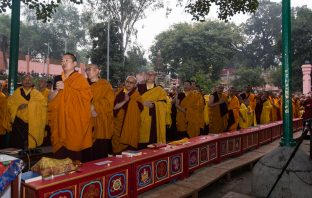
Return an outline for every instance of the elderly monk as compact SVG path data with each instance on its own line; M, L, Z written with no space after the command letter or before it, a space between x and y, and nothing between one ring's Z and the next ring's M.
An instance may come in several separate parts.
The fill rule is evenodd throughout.
M185 81L184 84L184 96L181 100L177 99L175 105L177 109L177 121L176 119L177 128L180 138L189 137L195 137L199 135L200 133L201 126L200 117L200 108L201 108L199 98L198 93L195 92L195 90L192 90L191 83L190 81Z
M228 122L227 131L233 131L237 130L239 119L239 114L240 104L239 100L236 95L235 96L236 91L234 87L230 87L228 91L227 101L228 113Z
M166 143L166 110L167 106L166 103L167 99L167 95L164 89L160 86L156 86L155 81L156 76L156 72L152 71L145 72L145 77L146 83L138 85L138 90L142 97L144 108L141 114L141 120L139 146L141 148L145 148L148 144L155 143Z
M141 121L141 111L143 110L143 106L141 97L139 93L136 89L136 85L137 81L134 76L128 76L126 79L124 88L119 91L116 96L114 110L114 133L112 139L113 153L118 154L125 150L130 149L137 149L139 140L139 133Z
M53 91L50 92L49 99L49 107L51 134L51 142L55 157L60 159L68 157L74 160L87 161L91 159L92 155L90 151L92 144L92 128L90 104L91 104L92 94L90 86L84 76L75 71L75 67L77 66L77 60L75 56L70 53L63 54L62 63L63 72L62 75L54 77L54 82Z
M227 105L226 100L227 102L227 96L223 93L224 87L221 85L217 87L215 92L214 92L210 95L208 104L209 108L209 133L213 133L215 134L220 133L226 130L227 126L228 112Z
M91 104L91 111L93 127L93 141L92 151L94 160L101 158L107 157L110 150L111 140L113 133L113 112L115 96L113 89L110 83L104 79L100 79L99 74L100 76L100 70L98 66L94 64L88 64L86 71L89 83L91 86L93 97Z
M32 79L30 75L25 75L22 80L22 87L16 89L12 96L8 97L8 108L11 115L12 129L10 140L10 146L16 148L34 148L39 146L43 143L44 135L45 135L44 131L46 123L47 102L43 95L37 90L33 87L33 83Z

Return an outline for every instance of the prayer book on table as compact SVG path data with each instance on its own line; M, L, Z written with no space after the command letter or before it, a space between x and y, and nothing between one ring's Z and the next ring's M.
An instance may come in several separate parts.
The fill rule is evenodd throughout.
M22 182L27 183L34 182L32 181L37 181L42 179L42 176L38 173L31 171L27 171L29 172L22 173L22 174L21 178Z

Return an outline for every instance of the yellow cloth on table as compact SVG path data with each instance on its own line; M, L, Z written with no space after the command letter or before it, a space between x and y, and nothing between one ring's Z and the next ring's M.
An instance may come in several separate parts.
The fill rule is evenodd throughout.
M40 173L42 177L47 177L51 175L58 175L63 173L67 173L73 171L74 171L77 169L76 164L75 166L73 162L70 158L62 159L55 159L44 157L43 157L30 169L34 172Z
M189 140L188 138L183 138L183 139L170 142L169 145L179 145L184 144L190 141Z

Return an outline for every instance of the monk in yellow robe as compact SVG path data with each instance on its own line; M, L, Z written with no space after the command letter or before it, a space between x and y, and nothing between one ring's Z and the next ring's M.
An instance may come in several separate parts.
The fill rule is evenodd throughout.
M1 90L0 93L0 135L4 135L5 134L9 131L11 130L10 121L10 116L7 103L7 97Z
M49 99L49 107L51 134L51 142L55 158L62 159L68 157L74 160L86 161L91 160L92 156L90 147L92 146L92 133L91 110L90 106L91 104L92 94L90 86L84 76L75 71L75 67L77 66L77 59L73 54L67 53L63 55L62 62L63 72L61 76L56 76L54 79L53 91L50 92Z
M269 124L272 120L272 108L273 108L269 97L267 93L264 93L262 97L263 102L264 101L261 114L260 120L260 124Z
M171 112L172 104L171 106L172 101L171 97L167 95L166 105L167 104L166 108L167 106L166 111L166 124L168 130L170 128L172 124Z
M32 79L30 75L26 75L22 80L22 86L14 91L13 95L8 98L8 108L11 116L12 130L10 138L10 146L16 148L35 148L39 146L43 143L44 135L45 135L44 131L46 123L47 102L43 95L37 90L33 87L33 83Z
M141 114L141 122L140 131L139 148L145 148L148 144L155 143L166 143L166 113L167 105L166 103L167 99L167 95L164 89L160 86L156 86L155 81L156 76L156 72L152 71L148 71L145 75L146 83L138 85L138 90L142 97L144 108Z
M42 78L39 82L39 90L46 99L47 100L48 100L48 96L49 96L50 89L47 88L47 82L43 79Z
M239 99L235 96L236 91L234 87L230 87L228 91L227 101L228 113L228 122L227 131L233 131L237 130L239 119L239 114L240 104Z
M211 133L215 134L224 132L227 128L228 122L228 110L226 100L227 102L227 96L223 93L224 87L221 85L216 88L216 91L211 94L209 98L209 104L208 102L209 108L209 133Z
M200 104L198 95L199 94L194 91L196 90L192 90L190 81L185 81L184 84L184 97L181 101L177 98L175 105L177 109L177 121L176 119L177 130L181 139L185 137L195 137L199 135L200 135L201 123L199 119L200 119Z
M88 64L86 70L88 81L91 87L93 98L91 104L91 109L93 129L93 147L92 145L93 160L103 158L108 156L108 154L111 150L110 146L111 144L111 138L113 134L113 110L114 106L115 94L111 85L108 81L99 78L100 70L98 66L94 64Z
M114 131L112 139L112 143L113 149L114 154L120 154L122 151L130 149L131 150L138 148L139 137L139 133L141 121L141 112L143 109L142 99L139 93L136 89L136 85L137 81L134 76L128 76L125 83L125 87L117 93L115 101L114 112Z
M245 103L249 100L247 99L243 100L240 96L239 99L240 103L239 116L239 127L242 129L248 128L250 123L248 120L248 115L249 111L248 107L248 103Z
M210 95L208 94L206 95L204 95L204 100L205 104L204 109L204 121L205 127L204 125L205 131L205 133L208 134L209 132L209 107L208 102L209 104L209 99Z

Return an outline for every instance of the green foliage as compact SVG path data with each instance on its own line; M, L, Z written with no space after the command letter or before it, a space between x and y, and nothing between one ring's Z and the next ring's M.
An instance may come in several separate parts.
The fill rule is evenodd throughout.
M117 86L125 80L124 77L129 74L134 75L141 67L146 65L147 61L144 57L144 52L137 46L132 47L127 54L126 60L126 64L123 66L122 36L118 31L118 27L116 23L111 23L110 26L110 81L113 86ZM90 28L90 36L93 41L92 46L91 53L90 51L91 62L100 66L102 71L101 74L102 77L106 77L107 53L107 23L99 23Z
M56 10L62 3L62 1L60 0L43 1L33 0L21 0L26 6L28 8L34 10L36 14L36 18L41 21L46 22L53 17L53 14ZM12 0L1 0L0 3L0 14L3 13L7 12L8 7L10 10L12 6ZM64 3L69 3L71 2L77 4L81 4L82 2L82 0L63 0Z
M248 68L240 67L234 74L235 78L234 79L231 83L236 89L242 90L248 85L257 86L261 86L265 85L265 81L261 75L262 71L261 69L257 68Z
M275 68L271 71L270 72L269 80L271 84L280 88L282 88L282 73L281 66L279 66Z
M305 7L295 8L294 13L292 31L292 75L293 73L292 83L293 91L298 91L302 90L302 75L301 66L307 61L312 61L312 23L311 25L312 17L312 10L304 6Z
M201 70L200 70L190 79L193 80L201 87L201 88L203 92L207 94L212 92L213 88L217 83L217 81L212 81L211 76L211 74L205 73Z
M258 9L255 14L251 16L243 26L245 34L247 35L247 41L242 51L240 60L244 60L240 64L244 66L267 68L274 67L278 65L278 57L281 53L281 49L277 47L277 42L281 36L281 15L282 7L280 3L276 3L265 0L260 2Z
M127 52L126 63L126 67L127 75L134 75L141 71L139 70L147 65L147 61L144 57L144 51L138 46L134 46Z
M238 13L251 13L255 12L258 6L258 0L205 0L190 0L188 5L186 7L186 11L191 14L193 15L193 19L199 21L204 21L206 20L206 16L209 14L210 10L212 4L215 4L218 8L218 18L226 21L231 17Z
M162 63L161 71L167 73L170 71L172 73L178 73L182 80L189 79L194 76L200 70L207 74L212 74L211 79L215 81L219 79L219 74L223 67L231 65L230 61L235 53L237 52L237 46L241 43L243 39L239 32L237 27L233 24L228 24L216 21L208 21L204 23L198 23L193 25L184 23L174 25L168 30L163 32L156 36L155 43L151 48L152 53L150 58L155 66L159 58L157 54L161 53Z

